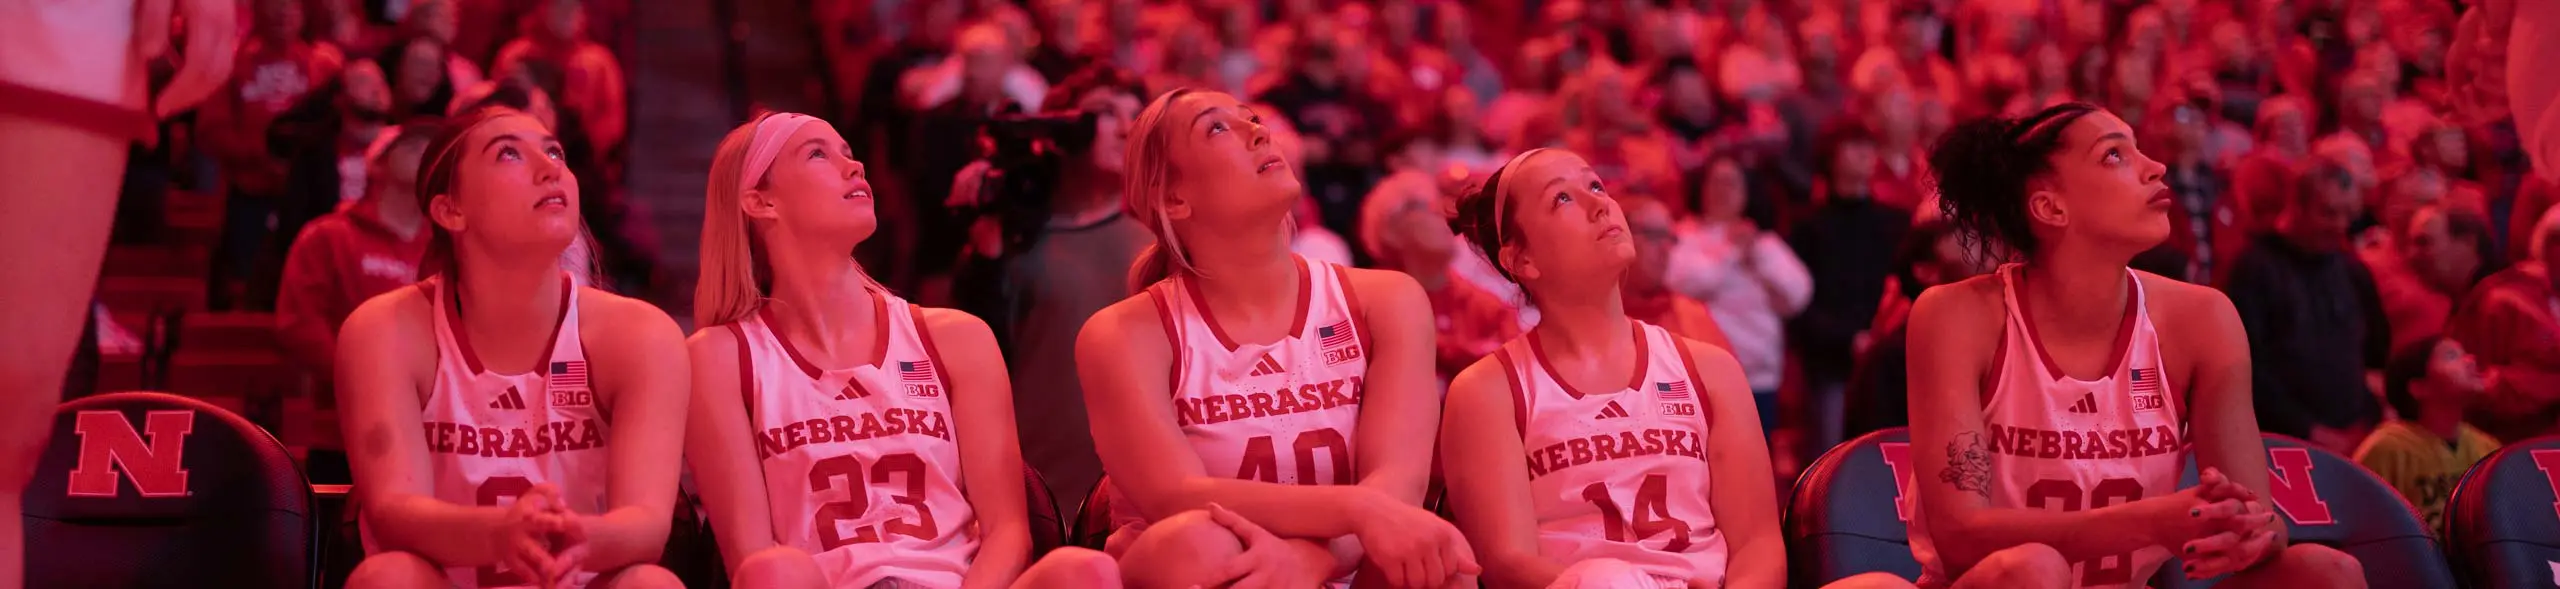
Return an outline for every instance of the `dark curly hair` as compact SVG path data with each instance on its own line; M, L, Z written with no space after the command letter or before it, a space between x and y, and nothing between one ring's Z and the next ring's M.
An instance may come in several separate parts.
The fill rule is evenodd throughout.
M2003 243L2022 256L2035 254L2040 245L2032 230L2026 207L2029 180L2053 171L2049 156L2060 148L2063 132L2073 121L2101 110L2089 103L2073 102L2052 106L2023 118L1989 117L1967 121L1951 128L1929 153L1928 160L1944 215L1962 232L1966 246L1989 259L1994 259Z

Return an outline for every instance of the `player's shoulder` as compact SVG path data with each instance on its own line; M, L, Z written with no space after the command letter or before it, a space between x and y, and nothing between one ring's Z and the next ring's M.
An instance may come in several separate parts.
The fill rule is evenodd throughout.
M1506 365L1505 355L1512 346L1508 344L1477 359L1452 377L1449 388L1451 395L1505 393L1512 385L1511 381L1513 377L1510 367Z
M1163 307L1170 301L1161 301L1152 288L1138 291L1133 295L1108 305L1097 311L1085 321L1079 332L1078 345L1121 346L1131 345L1143 340L1142 335L1163 333L1169 309Z
M398 288L373 296L357 306L342 324L340 339L396 337L423 333L432 328L433 315L432 300L427 294L432 287L428 282L406 287Z
M1975 276L1925 289L1912 303L1911 320L1915 323L1949 321L1955 322L1996 320L2005 310L2003 279L1995 272Z
M1398 271L1337 266L1338 271L1347 287L1355 289L1363 306L1381 311L1428 310L1428 298L1418 282L1409 275Z
M923 330L938 342L946 346L993 346L994 338L991 327L982 319L967 312L950 308L910 306L918 321L917 329Z

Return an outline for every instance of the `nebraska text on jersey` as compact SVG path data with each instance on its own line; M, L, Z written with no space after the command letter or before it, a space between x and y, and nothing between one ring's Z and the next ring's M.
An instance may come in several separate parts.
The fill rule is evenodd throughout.
M943 412L904 408L889 408L876 412L869 412L792 422L760 432L757 437L759 459L767 458L808 444L864 440L895 435L917 435L951 441L948 418Z
M423 427L430 452L488 457L538 457L557 451L562 452L602 448L605 444L601 429L595 419L547 422L529 429L517 427L505 428L479 427L468 424L441 422L424 422Z
M2090 459L2107 460L2154 456L2179 452L2183 446L2175 429L2167 425L2139 428L2098 431L2058 431L1990 424L1989 429L1989 450L1994 453L2027 458L2078 460Z
M1208 395L1175 399L1179 426L1214 424L1241 419L1251 419L1333 409L1339 407L1358 407L1364 390L1362 376L1349 376L1319 383L1304 384L1292 388L1285 385L1274 391L1244 394Z
M1533 478L1570 467L1642 456L1669 455L1704 460L1701 437L1693 431L1670 429L1623 430L1614 435L1602 434L1573 438L1528 452L1528 464Z

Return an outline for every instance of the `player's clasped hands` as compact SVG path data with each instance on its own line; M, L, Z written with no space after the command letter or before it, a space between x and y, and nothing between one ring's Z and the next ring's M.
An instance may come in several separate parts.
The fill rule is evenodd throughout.
M495 543L505 551L500 564L534 578L538 585L544 587L564 587L578 569L586 552L584 529L575 515L558 498L559 491L554 485L540 484L520 495L509 507L503 524L496 531Z
M1379 502L1379 507L1362 517L1356 534L1368 559L1386 574L1391 585L1399 587L1442 587L1459 575L1472 576L1481 574L1481 570L1466 539L1452 524L1423 509L1398 502Z
M2206 468L2199 475L2199 484L2176 494L2188 508L2187 518L2173 518L2182 531L2170 537L2185 538L2178 550L2185 563L2184 574L2190 579L2204 579L2236 572L2261 560L2273 546L2275 513L2253 490L2231 481L2216 469Z
M1215 503L1208 506L1213 520L1237 535L1245 550L1217 576L1223 586L1238 589L1277 589L1318 586L1324 583L1332 570L1331 557L1327 555L1319 562L1300 547L1275 535L1259 525Z

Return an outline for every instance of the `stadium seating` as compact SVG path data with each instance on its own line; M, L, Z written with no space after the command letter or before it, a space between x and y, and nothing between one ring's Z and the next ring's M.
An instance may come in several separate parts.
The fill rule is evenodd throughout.
M1110 510L1109 480L1107 476L1097 480L1095 485L1085 493L1070 531L1069 544L1102 551L1110 533L1115 529L1112 524Z
M1916 579L1920 568L1911 555L1906 529L1896 504L1908 459L1908 431L1897 428L1875 432L1835 447L1807 468L1792 492L1786 520L1790 575L1801 586L1816 586L1861 573L1883 571ZM2330 545L2360 559L2372 587L2413 588L2453 588L2452 573L2413 510L2390 487L2349 460L2288 437L2267 434L2271 501L2286 518L2293 541ZM2177 574L2179 562L2173 559L2156 574L2155 585L2175 589L2210 587L2215 580L2186 581ZM2191 462L2182 476L2182 487L2194 485L2195 469Z
M1790 577L1799 586L1820 586L1846 577L1873 571L1891 572L1907 579L1917 579L1921 568L1910 552L1906 528L1896 509L1901 479L1895 469L1907 468L1908 432L1904 427L1875 431L1832 448L1805 469L1791 492L1785 522ZM1903 459L1900 467L1888 462L1888 455Z
M315 562L312 491L284 447L273 436L239 416L201 401L164 393L126 392L83 398L58 407L50 440L24 498L27 587L312 587Z
M1066 523L1059 510L1053 493L1037 470L1026 465L1022 469L1025 483L1028 523L1033 539L1033 556L1036 558L1065 543Z
M2523 441L2506 447L2482 460L2467 472L2448 501L2445 522L2449 559L2467 587L2482 589L2549 587L2560 581L2560 539L2560 477L2560 435Z
M2412 507L2388 484L2347 458L2310 446L2299 439L2268 433L2263 437L2269 457L2269 498L2286 518L2292 542L2325 544L2358 558L2371 588L2454 588L2455 581L2440 549Z

